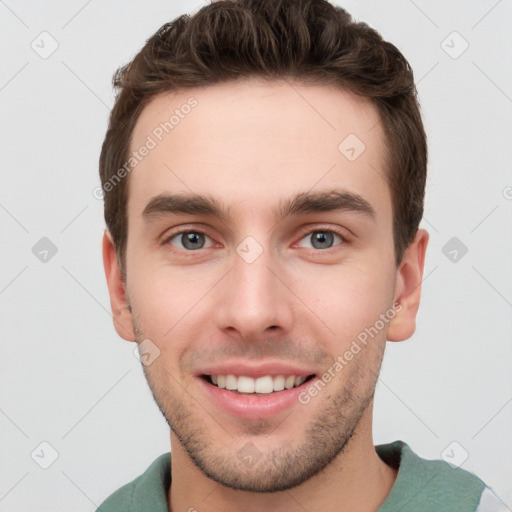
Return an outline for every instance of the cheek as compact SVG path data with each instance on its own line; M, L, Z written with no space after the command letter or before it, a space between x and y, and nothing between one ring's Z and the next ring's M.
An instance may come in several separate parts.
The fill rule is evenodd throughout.
M135 323L139 331L139 337L148 338L158 345L162 352L167 349L167 340L173 339L173 336L179 325L179 321L186 313L186 308L191 309L188 305L189 297L177 283L159 276L157 272L131 272L129 284L129 296Z
M316 272L309 272L296 281L300 284L300 291L297 295L304 297L304 301L316 315L322 323L329 327L336 344L343 343L348 343L366 328L374 325L380 314L384 313L389 309L392 292L389 276L389 268L385 271L378 263L374 265L345 265L337 268L333 266L320 269Z
M176 372L178 362L189 348L195 344L190 341L204 339L205 322L198 321L199 317L203 318L207 314L205 296L215 283L213 272L202 271L195 273L174 267L158 266L150 270L149 263L145 265L141 263L137 269L130 269L129 294L133 312L142 338L148 338L157 345L162 356L161 360L166 361L166 366L173 367Z
M201 299L214 282L211 275L206 272L191 272L186 268L173 267L163 264L157 266L153 260L141 261L137 268L130 269L130 281L129 291L132 304L139 314L146 327L158 332L160 337L164 336L178 321L189 313Z

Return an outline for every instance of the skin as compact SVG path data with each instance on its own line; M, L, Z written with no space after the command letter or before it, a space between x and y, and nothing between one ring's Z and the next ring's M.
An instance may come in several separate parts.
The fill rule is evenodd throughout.
M343 502L343 510L376 511L385 499L396 479L396 470L386 465L376 454L372 437L373 393L386 341L402 341L414 334L428 234L420 229L397 269L394 260L391 193L385 178L385 139L375 107L367 100L336 87L246 80L160 95L151 101L142 113L133 132L132 149L140 147L155 127L193 96L199 103L129 174L127 278L123 283L110 233L104 232L103 255L114 321L119 336L130 342L149 339L160 349L160 356L143 368L158 406L171 426L172 482L168 498L169 510L230 511L284 510L335 511ZM364 329L372 325L397 302L402 309L306 406L298 402L284 412L263 420L241 419L222 410L205 394L194 372L202 365L236 357L242 361L283 361L313 369L320 377ZM355 211L310 212L279 219L272 212L277 205L299 193L331 190L343 189L363 197L376 212L373 218ZM206 194L229 206L230 218L221 219L204 214L168 214L146 223L141 214L149 200L160 193ZM367 148L355 161L349 161L337 148L348 134L356 134ZM264 250L254 262L248 264L235 250L247 236L252 236ZM180 235L168 240L179 228L206 234L204 248L187 251ZM331 237L331 248L315 248L311 234L337 231L343 238ZM236 455L245 445L259 453L258 462L248 468Z

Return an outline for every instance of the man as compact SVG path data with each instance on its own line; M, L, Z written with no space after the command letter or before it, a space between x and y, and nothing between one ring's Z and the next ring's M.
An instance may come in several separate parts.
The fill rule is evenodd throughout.
M138 343L145 373L156 402L171 428L172 464L170 453L162 455L138 478L117 491L100 506L99 511L330 511L483 511L493 496L477 476L443 462L422 460L403 441L374 447L372 436L373 396L386 341L402 341L414 334L428 235L419 225L422 216L427 162L427 146L411 69L398 50L365 24L354 23L346 12L322 0L221 0L163 26L147 43L131 63L118 71L113 82L119 89L100 157L100 172L105 198L104 262L116 330L122 338Z

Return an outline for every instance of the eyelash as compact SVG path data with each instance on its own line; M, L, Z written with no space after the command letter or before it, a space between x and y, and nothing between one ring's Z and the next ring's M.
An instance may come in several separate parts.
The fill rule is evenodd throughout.
M336 235L341 239L340 243L326 249L303 248L310 251L327 253L330 252L338 247L348 243L347 236L339 230L334 229L330 227L323 227L321 226L302 232L298 241L294 245L303 240L307 236L317 232L328 233L332 233ZM187 233L192 233L201 234L213 240L207 233L198 229L184 229L172 233L163 240L162 245L171 245L170 241L180 235ZM201 249L195 250L190 250L175 248L187 253L193 253L201 251ZM212 249L210 248L206 248L205 250Z

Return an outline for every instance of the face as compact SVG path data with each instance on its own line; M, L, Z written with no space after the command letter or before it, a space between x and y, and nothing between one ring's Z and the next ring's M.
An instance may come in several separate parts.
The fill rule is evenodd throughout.
M175 441L205 475L229 487L253 491L276 491L298 485L335 460L359 428L370 408L387 334L399 314L393 307L401 281L394 262L391 195L384 175L385 141L376 109L366 100L334 87L248 81L224 84L158 96L144 110L135 127L130 149L152 146L129 175L126 301L132 306L117 321L125 326L122 336L131 330L140 346L149 348L151 362L143 367L156 402L171 427ZM161 126L175 113L172 128Z

